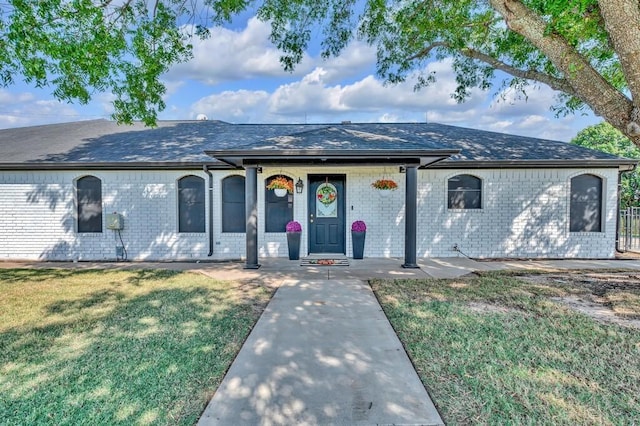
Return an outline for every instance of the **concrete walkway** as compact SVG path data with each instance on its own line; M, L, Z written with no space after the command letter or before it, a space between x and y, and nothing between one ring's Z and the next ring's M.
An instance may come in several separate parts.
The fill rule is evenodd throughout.
M245 343L200 420L199 425L271 425L364 424L443 424L441 419L404 350L369 286L360 280L287 280L279 288Z
M315 266L301 267L300 262L281 258L260 259L262 267L258 269L243 269L244 264L240 262L78 262L26 262L0 261L0 268L59 268L68 269L72 268L87 269L152 269L193 270L221 279L259 280L265 282L270 282L277 286L285 279L312 280L339 280L350 279L367 280L375 278L393 279L455 278L479 271L506 270L536 270L551 271L567 269L640 269L640 259L582 260L530 260L478 261L462 257L428 258L418 259L418 269L405 269L401 267L403 260L396 258L366 258L362 260L349 259L350 266Z

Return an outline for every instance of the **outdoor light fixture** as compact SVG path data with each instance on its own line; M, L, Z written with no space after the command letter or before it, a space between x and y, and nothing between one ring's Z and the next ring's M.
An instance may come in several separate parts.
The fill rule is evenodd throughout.
M300 177L295 185L296 191L296 193L300 194L303 192L304 184Z

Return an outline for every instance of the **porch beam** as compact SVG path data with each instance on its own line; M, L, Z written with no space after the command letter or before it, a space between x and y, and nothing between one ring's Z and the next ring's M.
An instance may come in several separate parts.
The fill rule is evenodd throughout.
M243 269L257 269L261 266L258 262L258 229L257 198L257 175L258 167L255 165L249 165L245 167L245 197L246 219L246 263Z
M418 167L414 165L406 165L405 183L405 259L402 268L419 268L416 261L416 246L417 224L417 171Z

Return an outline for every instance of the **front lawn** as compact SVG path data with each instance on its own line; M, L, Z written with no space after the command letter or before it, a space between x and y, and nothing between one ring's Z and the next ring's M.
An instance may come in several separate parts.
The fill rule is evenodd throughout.
M129 271L34 270L15 269L0 271L0 424L178 424L191 425L195 423L269 298L270 292L259 286L219 281L194 273L159 270Z
M450 424L640 424L640 329L599 322L564 305L558 299L566 296L585 297L587 291L559 280L555 283L527 282L509 274L494 273L479 277L451 280L375 280L371 285L445 421ZM625 315L633 317L638 314L638 304L625 303ZM634 289L624 289L626 293L635 300L640 293Z

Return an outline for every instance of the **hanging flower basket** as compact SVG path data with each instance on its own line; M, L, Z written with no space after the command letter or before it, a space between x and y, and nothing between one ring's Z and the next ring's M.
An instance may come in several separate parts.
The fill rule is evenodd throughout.
M370 185L375 189L385 191L397 190L398 186L396 182L390 179L379 179L375 181Z
M275 195L279 197L284 197L288 193L293 193L293 180L288 178L284 176L278 176L273 178L266 187L269 190L274 190Z

